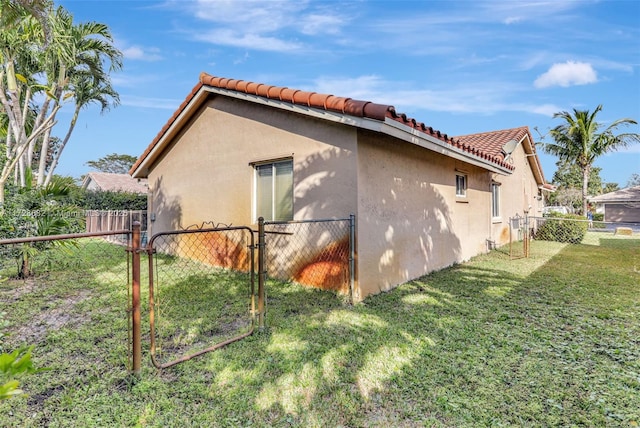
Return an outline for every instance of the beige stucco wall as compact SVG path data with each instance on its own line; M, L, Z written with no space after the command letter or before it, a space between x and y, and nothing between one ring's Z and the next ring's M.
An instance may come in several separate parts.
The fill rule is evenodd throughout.
M491 240L498 246L509 244L510 238L509 218L517 215L523 217L528 210L528 216L541 216L544 203L542 199L538 199L539 193L538 185L532 173L528 158L525 154L522 144L519 144L513 154L512 158L514 169L511 175L491 174L492 180L500 184L500 218L491 218ZM512 239L517 241L518 235L514 233Z
M508 243L508 217L523 212L530 204L536 208L537 186L520 145L514 154L515 173L506 176L492 173L484 169L381 134L235 99L220 96L211 98L194 116L150 169L150 211L157 220L151 224L153 234L208 222L239 225L255 225L252 213L254 169L249 163L291 157L294 163L294 216L296 220L348 217L352 213L356 214L357 230L357 300L487 251L487 242ZM286 245L278 247L277 264L291 263L295 270L307 273L300 266L323 267L328 260L296 260L301 251ZM491 179L501 183L501 219L491 219ZM309 230L298 234L308 244L307 248L315 248L327 236ZM455 197L456 173L467 175L468 190L465 198ZM341 242L341 236L331 236L329 241Z
M359 204L357 216L358 254L358 282L360 297L390 289L394 286L486 251L490 227L490 176L487 171L471 165L407 143L395 141L390 137L361 131L358 149L358 198ZM466 198L455 197L456 173L467 174L468 187Z
M178 136L170 149L166 150L162 158L151 167L149 175L150 191L150 212L155 214L156 221L152 223L153 233L209 222L239 225L252 225L255 221L252 215L252 199L254 170L250 163L292 156L294 164L294 219L344 217L356 211L355 195L357 182L355 163L356 129L320 120L304 117L277 109L267 108L251 103L224 97L214 97L200 110Z

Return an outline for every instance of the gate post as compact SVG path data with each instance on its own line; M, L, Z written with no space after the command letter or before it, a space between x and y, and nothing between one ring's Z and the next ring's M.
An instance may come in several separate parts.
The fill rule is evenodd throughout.
M266 277L265 262L265 256L266 250L265 241L264 218L259 216L258 223L258 312L259 328L263 331L265 323L265 281Z
M132 369L135 374L139 374L141 367L141 313L140 290L140 240L141 236L140 231L141 227L139 221L135 221L132 226L132 303L132 355L133 365Z
M349 221L349 226L350 230L349 237L349 276L350 298L350 303L354 305L354 300L356 299L355 290L355 214L350 214Z

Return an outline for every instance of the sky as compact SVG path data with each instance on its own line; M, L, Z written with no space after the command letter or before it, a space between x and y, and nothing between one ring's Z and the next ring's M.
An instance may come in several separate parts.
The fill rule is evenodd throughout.
M76 23L94 21L108 25L124 58L123 70L111 74L114 87L120 96L120 105L101 115L97 105L83 110L56 173L78 177L91 170L85 163L111 153L140 155L196 84L202 71L214 75L388 104L431 127L453 136L528 126L535 141L549 141L548 130L563 123L554 113L603 107L597 118L604 126L622 117L640 121L640 1L560 1L473 1L321 1L303 0L281 1L187 1L127 1L67 0L55 2L71 12ZM598 159L594 165L601 168L602 180L625 186L634 173L640 174L640 143ZM546 181L552 181L557 159L538 150ZM53 131L63 136L72 109L66 107L59 116L60 124ZM640 133L640 126L634 124L620 131Z

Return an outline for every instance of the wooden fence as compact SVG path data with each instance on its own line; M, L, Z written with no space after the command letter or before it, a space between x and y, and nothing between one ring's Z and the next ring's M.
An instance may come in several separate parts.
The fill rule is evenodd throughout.
M147 210L85 210L86 226L86 232L90 233L101 232L110 232L118 230L132 230L133 222L137 221L140 222L143 237L146 237L147 223Z

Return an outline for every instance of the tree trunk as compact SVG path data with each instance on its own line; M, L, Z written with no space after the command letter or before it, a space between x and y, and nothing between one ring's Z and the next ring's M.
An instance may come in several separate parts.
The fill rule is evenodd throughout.
M590 165L585 165L587 166L582 167L583 178L582 183L582 215L587 217L587 204L588 188L588 184L590 173Z
M5 189L6 179L0 179L0 214L4 215L5 191Z
M48 172L46 178L44 182L44 186L46 186L50 183L59 160L62 153L69 140L72 133L76 125L79 114L80 109L80 105L76 104L76 107L66 135L53 159Z

